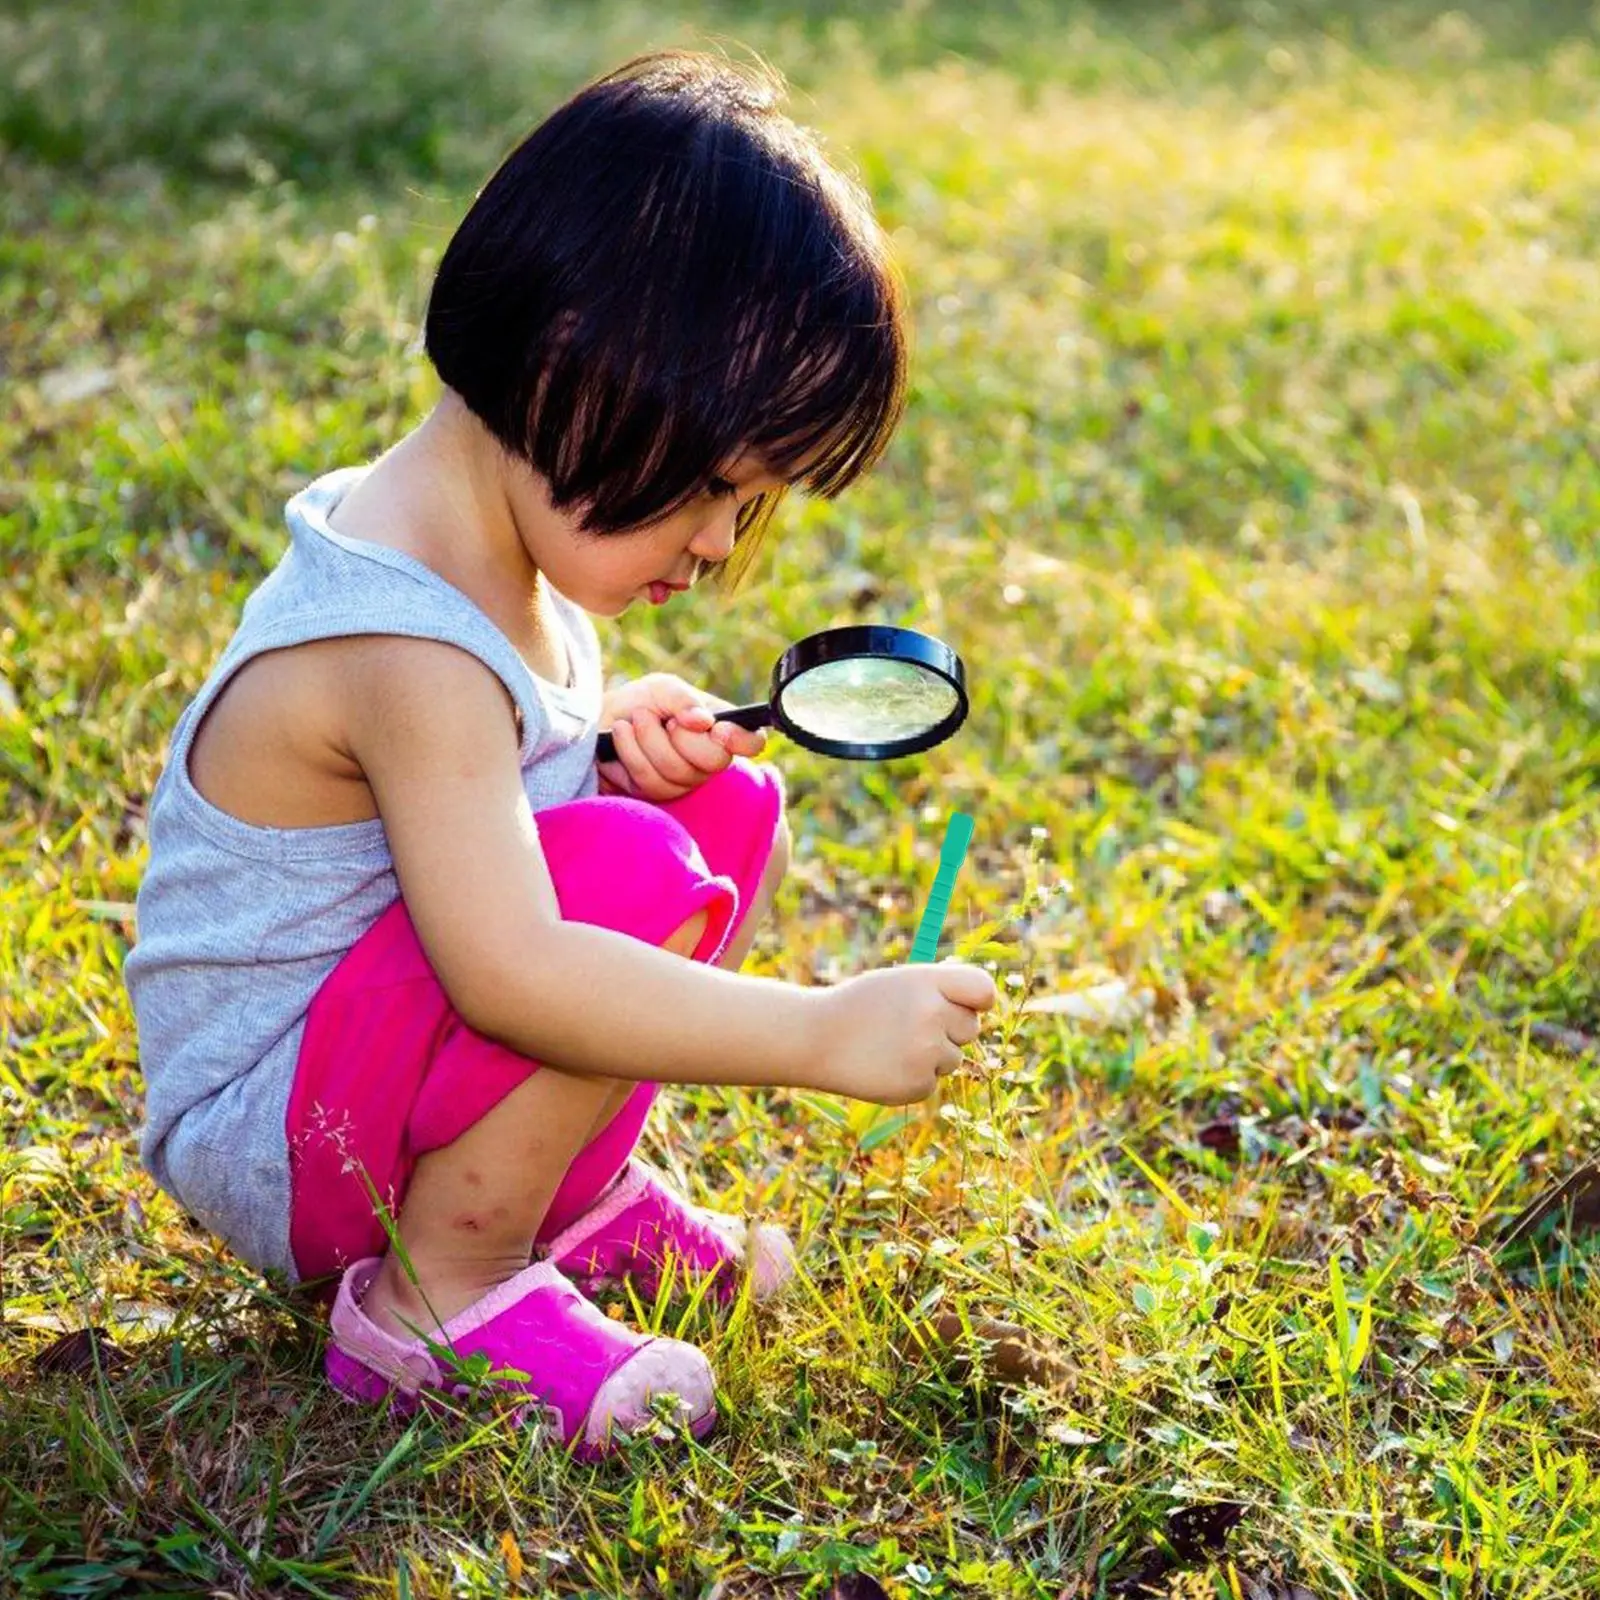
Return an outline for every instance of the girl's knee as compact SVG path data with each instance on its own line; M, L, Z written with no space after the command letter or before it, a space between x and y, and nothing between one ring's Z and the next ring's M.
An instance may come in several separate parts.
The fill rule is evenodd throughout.
M702 940L709 922L709 911L703 907L681 925L664 943L662 948L690 959Z
M768 883L775 885L786 874L791 858L792 837L786 813L780 810L771 853L764 876Z

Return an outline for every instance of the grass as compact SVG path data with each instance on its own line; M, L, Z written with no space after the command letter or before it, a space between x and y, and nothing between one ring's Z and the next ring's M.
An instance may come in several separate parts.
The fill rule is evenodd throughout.
M1 19L4 230L0 232L0 1008L5 1401L0 1402L0 1586L19 1594L780 1595L1218 1596L1577 1597L1600 1592L1600 1326L1592 1245L1559 1229L1502 1250L1503 1221L1592 1151L1600 1100L1600 553L1600 225L1593 19L1584 8L1181 5L984 12L940 2L842 18L823 6L521 8L398 3L378 36L354 5L203 8L14 8ZM963 650L976 693L962 736L921 761L857 770L785 748L798 859L749 969L811 983L906 957L951 808L978 819L945 944L995 964L1008 996L985 1074L955 1079L909 1115L799 1094L682 1093L647 1143L700 1196L770 1210L803 1241L807 1275L786 1305L719 1316L679 1295L627 1314L702 1342L718 1370L727 1425L712 1442L593 1470L561 1465L490 1414L399 1423L335 1405L320 1382L317 1321L198 1232L137 1166L137 1044L119 978L163 740L283 543L281 501L316 471L381 451L434 394L414 342L431 264L492 157L533 114L611 60L711 31L756 45L796 78L801 111L859 166L899 244L919 322L915 401L889 461L844 502L796 509L747 592L605 629L616 672L694 665L708 687L742 698L791 636L867 615L931 629ZM1065 1380L1043 1387L906 1345L910 1320L942 1312L1008 1318L1054 1344ZM1021 1000L1082 992L1075 1016L1022 1010Z

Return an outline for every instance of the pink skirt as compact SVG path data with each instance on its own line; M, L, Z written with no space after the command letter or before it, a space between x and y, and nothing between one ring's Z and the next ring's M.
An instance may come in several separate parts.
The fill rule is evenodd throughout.
M426 958L402 900L397 900L350 950L319 990L309 1009L287 1113L291 1179L291 1247L300 1279L320 1279L388 1247L376 1200L397 1216L418 1157L453 1142L540 1064L470 1029L456 1013ZM714 964L734 937L756 895L776 841L785 800L778 769L736 758L729 768L679 800L658 804L621 796L590 797L537 812L538 829L563 918L603 926L659 946L701 909L709 919L693 960ZM616 1116L576 1157L556 1192L538 1236L545 1241L580 1217L627 1163L660 1086L642 1081Z

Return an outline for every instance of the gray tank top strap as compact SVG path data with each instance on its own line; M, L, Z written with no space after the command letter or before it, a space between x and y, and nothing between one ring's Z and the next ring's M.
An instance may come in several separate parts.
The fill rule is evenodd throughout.
M261 654L325 638L381 633L449 642L479 658L506 687L516 709L521 764L525 769L553 747L569 745L598 711L599 650L593 626L581 609L557 593L553 599L565 628L572 677L565 687L537 677L501 631L471 599L424 563L400 551L339 533L327 523L333 507L368 469L359 466L326 474L293 497L285 508L292 544L280 563L245 603L239 627L174 733L170 762L184 774L194 733L207 711L240 667Z

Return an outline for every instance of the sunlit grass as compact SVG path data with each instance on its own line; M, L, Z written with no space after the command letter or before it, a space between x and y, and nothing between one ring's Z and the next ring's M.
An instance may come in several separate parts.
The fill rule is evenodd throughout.
M164 738L283 542L281 502L313 473L381 451L435 393L414 343L430 268L510 114L503 77L458 115L412 50L367 58L434 96L416 149L386 146L376 100L348 124L423 175L382 179L333 162L339 120L265 133L225 189L169 181L155 157L206 57L170 55L177 90L139 102L117 71L89 131L150 129L138 165L83 174L9 157L0 248L0 645L0 1097L8 1395L0 1410L0 1574L24 1593L782 1594L861 1570L896 1594L1322 1596L1588 1596L1600 1588L1600 1326L1583 1242L1496 1251L1503 1220L1592 1150L1600 1101L1590 1060L1552 1048L1550 1026L1600 1036L1600 451L1600 233L1596 48L1575 32L1359 9L1338 26L1271 9L1017 15L984 45L959 8L934 6L874 33L771 6L734 30L802 79L805 113L860 167L897 242L917 311L916 397L889 462L845 502L796 509L748 586L604 629L616 673L686 665L730 699L753 694L790 637L865 616L931 629L960 648L973 674L973 717L948 747L891 768L850 768L775 745L793 794L796 864L749 968L809 983L907 957L950 809L978 819L944 946L995 962L1007 1000L984 1067L907 1114L809 1095L684 1093L648 1145L697 1195L772 1213L802 1240L806 1274L785 1305L720 1315L674 1295L626 1314L702 1342L718 1370L727 1425L711 1443L596 1471L561 1466L493 1418L394 1422L339 1406L320 1383L316 1320L197 1232L137 1166L137 1044L119 978ZM541 106L608 60L686 30L622 5L532 43L503 6L473 24L544 62L525 94ZM1054 1346L1068 1380L1035 1389L912 1348L911 1329L943 1311L1017 1322ZM52 1339L99 1325L125 1360L103 1376L34 1371ZM295 14L261 41L257 72L297 53ZM1021 1009L1071 991L1077 1016ZM420 4L395 40L434 37Z

